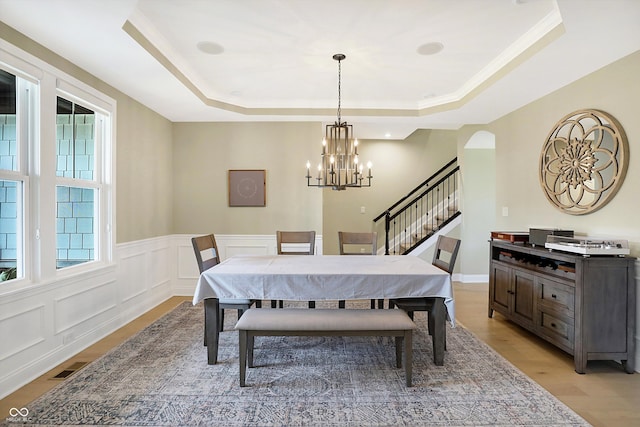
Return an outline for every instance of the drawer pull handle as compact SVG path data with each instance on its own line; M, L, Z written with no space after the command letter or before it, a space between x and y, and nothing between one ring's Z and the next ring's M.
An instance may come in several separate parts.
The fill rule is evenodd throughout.
M551 298L557 299L557 295L555 294L550 295L553 297Z
M551 326L554 328L556 328L556 324L555 323L551 323Z

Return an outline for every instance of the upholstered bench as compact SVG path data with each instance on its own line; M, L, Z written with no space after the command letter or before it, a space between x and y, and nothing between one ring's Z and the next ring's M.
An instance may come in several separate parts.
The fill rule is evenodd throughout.
M398 368L402 367L402 356L404 344L404 362L406 381L406 386L411 386L412 366L412 333L416 325L403 310L334 309L264 309L252 308L244 312L243 316L239 319L235 327L239 332L239 352L240 386L245 386L246 371L247 361L250 368L254 367L253 360L254 337L259 336L390 336L395 337L396 353L396 364Z

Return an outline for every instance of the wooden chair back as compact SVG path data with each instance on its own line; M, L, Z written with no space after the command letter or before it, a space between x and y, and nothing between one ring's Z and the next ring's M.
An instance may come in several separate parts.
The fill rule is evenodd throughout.
M437 241L432 264L439 268L452 274L455 264L461 240L441 235L440 234Z
M194 250L200 273L220 263L219 251L213 234L196 237L191 238L192 245Z
M377 232L347 232L339 231L339 243L340 255L376 255L377 245Z
M315 251L315 239L316 231L276 231L277 243L277 253L280 255L314 255Z

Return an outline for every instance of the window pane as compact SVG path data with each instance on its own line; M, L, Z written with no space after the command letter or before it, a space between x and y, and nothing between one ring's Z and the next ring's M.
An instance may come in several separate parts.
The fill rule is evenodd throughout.
M9 280L16 277L20 259L21 251L18 245L22 240L21 234L22 226L22 216L20 210L21 202L20 204L22 186L21 182L0 180L0 281Z
M58 96L56 127L57 161L56 176L88 180L94 180L95 124L95 115L93 111Z
M62 186L56 186L56 203L57 213L56 217L57 259L56 265L58 269L95 260L95 207L94 200L97 200L97 189Z
M0 169L9 170L17 170L16 141L16 77L0 69Z

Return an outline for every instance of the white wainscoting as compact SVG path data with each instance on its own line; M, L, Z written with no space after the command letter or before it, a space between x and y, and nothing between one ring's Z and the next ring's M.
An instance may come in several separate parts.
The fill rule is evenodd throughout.
M198 271L190 240L193 235L172 235L117 245L114 265L90 272L62 278L52 282L26 285L20 289L0 294L0 398L6 396L147 311L172 296L193 294L198 276ZM234 254L276 254L276 235L215 235L223 259ZM640 328L636 328L635 340L636 352L635 362L636 370L640 369ZM316 254L322 254L322 236L316 236ZM636 283L640 282L640 262L636 262ZM640 307L640 291L636 295L636 312Z
M114 264L93 271L70 275L45 283L32 283L6 293L0 293L0 335L2 343L0 353L0 397L3 397L50 370L75 354L129 322L173 295L172 285L175 277L175 251L170 237L163 237L117 245Z
M44 373L132 319L119 317L116 265L79 275L66 277L53 282L32 284L26 284L22 288L0 295L0 335L2 339L2 351L0 351L0 389L2 397Z
M115 264L94 271L65 277L51 282L27 284L22 288L0 294L0 399L50 370L74 355L172 296L181 295L192 295L199 275L190 239L193 235L171 235L116 245ZM223 259L234 254L276 254L276 236L215 235ZM316 236L316 253L322 253L322 238Z

